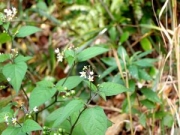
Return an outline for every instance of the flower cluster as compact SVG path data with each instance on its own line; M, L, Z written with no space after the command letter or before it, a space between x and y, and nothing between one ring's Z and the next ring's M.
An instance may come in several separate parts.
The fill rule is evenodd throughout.
M17 13L17 9L14 7L9 8L11 9L4 9L5 16L5 20L6 18L9 22L10 21L14 18Z
M17 118L15 117L10 118L10 116L6 114L5 113L4 120L8 126L10 122L15 125L17 124ZM11 120L10 121L10 119L11 119Z
M62 92L61 91L62 97L62 98L66 98L72 96L74 96L76 92L74 91L76 90L66 90Z
M30 116L34 111L34 113L38 112L38 110L37 106L35 106L32 111L26 113L26 115ZM26 111L25 110L25 112L26 112Z
M15 126L17 123L17 118L13 117L12 120L12 122Z
M19 124L18 121L16 117L13 117L7 114L5 114L4 117L4 123L5 121L8 126L10 123L14 125ZM36 112L38 112L38 110L37 106L35 106L32 111L28 112L27 111L25 112L28 117L31 117L31 113ZM22 105L22 107L23 107L23 106Z
M38 109L36 105L31 111L26 111L28 110L24 107L22 107L22 108L24 112L28 118L32 118L32 113L37 113L38 111Z
M56 50L55 48L55 52L57 55L57 60L58 62L62 62L63 60L64 53L62 51L61 53L58 47Z
M84 65L83 70L82 72L78 72L80 73L80 77L82 77L86 78L91 82L95 81L94 80L94 73L91 69L90 66L85 66Z
M18 56L18 50L16 49L11 49L11 53L12 51L11 55L14 57Z

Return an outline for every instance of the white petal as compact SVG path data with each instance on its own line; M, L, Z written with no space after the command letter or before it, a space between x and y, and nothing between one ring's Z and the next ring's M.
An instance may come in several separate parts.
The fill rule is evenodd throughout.
M93 79L94 77L93 76L89 76L88 79L90 82L95 81Z
M86 72L84 71L80 72L78 73L80 73L80 77L82 77L86 78Z
M94 72L92 71L91 70L90 75L94 75Z
M60 52L58 47L57 49L56 47L55 52L57 54Z

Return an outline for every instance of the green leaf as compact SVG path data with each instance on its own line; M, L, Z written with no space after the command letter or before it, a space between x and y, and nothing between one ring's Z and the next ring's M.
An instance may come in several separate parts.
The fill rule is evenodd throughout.
M91 90L95 92L97 91L97 86L92 83L92 82L85 80L82 81L85 82L90 89Z
M153 102L156 102L161 103L161 101L157 95L157 93L152 90L148 88L142 88L141 91L143 94L144 96L145 94L146 98Z
M66 50L65 53L65 58L70 66L72 66L74 63L76 58L74 50Z
M139 118L140 125L141 124L144 128L146 125L146 115L143 113L142 113Z
M151 109L155 108L155 104L151 101L147 99L143 100L141 100L140 103L145 106L149 109Z
M0 44L7 43L5 42L11 41L11 36L10 38L9 34L5 33L1 33L0 36Z
M98 107L93 107L95 108L90 108L85 110L82 114L80 118L80 122L84 130L87 135L105 135L105 133L108 127L108 123L107 118L102 108Z
M113 69L114 70L118 68L115 66L113 66L108 68L100 75L100 79L102 79L111 73L112 73Z
M4 117L7 116L11 116L11 113L6 111L4 111L0 113L0 123L5 122L5 121Z
M99 91L100 93L104 93L106 96L110 96L119 94L124 92L131 91L129 89L120 84L115 83L111 82L105 82L99 85Z
M134 80L129 80L129 88L131 92L134 92L135 90L135 85L136 85Z
M48 121L53 121L61 117L64 112L63 111L64 107L60 107L62 108L58 108L58 109L54 111L49 115L48 116L46 119Z
M122 104L122 108L123 112L128 113L129 111L128 99L126 97ZM133 105L135 104L136 94L134 93L130 96L130 100L132 108L131 107L132 111L134 110Z
M25 57L21 55L17 55L19 56L15 58L14 62L17 63L21 62L25 62L31 59L33 57L27 56Z
M142 58L143 57L147 56L147 55L152 53L152 50L147 50L149 51L142 52L136 56L136 58L137 60Z
M8 79L9 77L10 81L9 82L13 87L16 91L17 92L18 92L22 83L22 81L24 77L27 70L27 66L25 62L17 62L19 63L8 64L4 66L2 71L3 71L4 76Z
M162 122L164 126L169 126L167 127L171 128L174 122L174 119L172 115L168 114L166 114L164 118L163 116Z
M86 61L96 56L104 53L108 51L108 49L101 47L91 47L89 48L88 48L79 53L77 56L79 62Z
M156 111L155 114L155 119L163 119L163 116L164 118L167 114L168 113L163 110L158 110L160 111Z
M32 109L36 106L38 106L44 103L48 100L50 100L53 95L55 94L56 90L56 88L52 87L48 87L45 85L46 86L41 85L40 86L36 86L33 90L30 96L30 102L29 100L30 105L30 109Z
M26 135L26 133L24 133L20 130L23 128L19 127L16 127L8 126L8 128L7 128L3 131L1 135Z
M12 116L11 113L15 114L14 113L13 109L12 111L12 105L13 107L12 103L9 102L10 103L8 103L3 107L1 107L0 111L3 112L8 112L6 113L10 116ZM8 96L10 97L5 98L7 99L7 102L10 98L11 99L12 101L12 97ZM9 99L8 99L6 98L9 98ZM1 105L3 105L2 103Z
M10 54L0 54L0 62L3 62L10 59Z
M34 120L28 119L24 122L22 129L23 132L29 132L38 130L42 130L41 126L36 122Z
M72 135L86 135L86 134L81 124L82 123L77 123L73 131Z
M47 11L48 9L46 3L43 1L39 1L37 4L37 8L41 10Z
M146 51L153 49L152 48L151 42L147 39L149 38L143 38L140 42L141 46L145 52Z
M63 112L61 116L62 117L56 118L58 119L54 122L53 127L55 127L59 126L62 122L68 118L69 118L69 116L73 113L82 109L84 105L84 103L80 100L72 100L63 108L62 112Z
M3 28L7 31L8 31L10 24L10 22L5 22L7 23L3 23Z
M129 58L129 57L124 47L123 46L119 46L117 51L119 56L120 56L123 61L126 60L130 59Z
M110 66L116 66L117 67L116 61L115 58L111 57L105 57L103 58L100 59L107 65Z
M99 92L99 94L106 102L106 97L105 93L101 92Z
M58 90L63 91L64 91L65 86L68 90L70 90L74 88L82 82L83 78L79 76L69 76L71 77L66 78L68 79L64 78L57 82L56 86L55 86Z
M0 25L2 25L3 24L6 17L6 15L4 13L0 12Z
M124 83L120 75L121 74L116 74L114 77L113 75L112 82L120 84L124 84Z
M151 76L144 70L143 69L139 69L138 71L139 75L139 78L145 80L149 81L152 80Z
M143 58L145 59L138 60L133 63L137 65L137 66L144 67L152 67L157 60L148 58Z
M135 79L139 79L138 68L136 65L130 65L128 68L129 72L133 78L134 77Z
M117 31L115 26L114 26L110 28L108 32L109 32L110 38L112 41L116 41L117 35Z
M158 70L156 67L151 67L149 73L150 77L155 78L157 77L159 71Z
M41 87L45 87L52 88L54 87L54 83L48 80L43 80L38 82L37 81L37 86Z
M129 35L129 31L128 33L127 31L123 33L120 38L120 44L124 43L127 39L128 41Z
M41 29L37 27L33 26L22 26L19 30L16 36L17 37L25 37L35 33L41 31Z

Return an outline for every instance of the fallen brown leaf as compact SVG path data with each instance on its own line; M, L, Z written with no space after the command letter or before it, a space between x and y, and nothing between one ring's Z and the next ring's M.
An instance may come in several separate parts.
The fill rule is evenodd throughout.
M114 124L112 126L107 129L109 130L107 130L105 135L119 135L119 132L123 130L122 129L124 125L124 119L125 121L128 117L128 115L126 114L120 114L118 115L111 118L110 117L110 121Z

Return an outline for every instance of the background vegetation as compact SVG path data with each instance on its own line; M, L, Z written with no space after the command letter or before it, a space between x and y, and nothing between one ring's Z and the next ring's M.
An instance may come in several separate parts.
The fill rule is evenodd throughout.
M97 105L103 108L106 115L118 128L110 128L106 131L106 135L125 134L146 134L153 135L157 134L161 135L178 134L180 125L179 113L180 93L180 85L179 28L179 12L180 2L173 0L74 0L12 0L6 1L0 0L0 12L3 13L3 10L12 6L17 8L17 14L15 19L7 26L1 23L0 44L0 53L10 53L12 48L16 48L21 55L33 57L27 59L28 69L25 77L23 80L21 90L17 93L4 77L2 69L6 62L1 63L0 72L0 99L0 112L12 102L11 109L16 110L22 104L28 107L28 103L26 96L29 97L36 87L37 82L46 79L56 83L63 78L75 75L79 75L85 65L90 65L95 75L99 76L94 79L95 86L91 86L86 82L81 83L75 89L75 96L87 100L89 96L89 87L92 89L100 84L104 82L111 82L123 85L124 90L120 92L115 91L115 86L109 84L109 93L105 92L105 96L101 93L90 101L89 105L93 107ZM43 127L47 134L55 134L60 132L52 128L54 117L51 115L54 110L67 103L53 102L53 97L39 107L38 115L34 114L37 123ZM70 52L66 53L66 61L61 62L57 62L56 55L54 51L57 47L62 51L70 48L77 48L79 53L88 48L101 47L109 51L103 50L95 55L84 57L87 54L91 55L91 51L95 50L86 51L82 56L79 56L79 60L73 68L74 57ZM13 37L12 35L16 33L21 27L26 25L35 26L41 29L31 34L26 31L21 35ZM70 131L65 122L58 127L66 131ZM3 132L7 127L5 123L0 126L0 132ZM84 135L83 132L78 133L78 128L74 131L74 135L80 134ZM17 115L20 120L23 114L19 112ZM40 134L40 131L35 131L31 134ZM62 95L59 94L58 99L62 99ZM25 97L23 91L26 91L27 94ZM50 122L45 118L49 116ZM3 114L0 119L5 119Z

